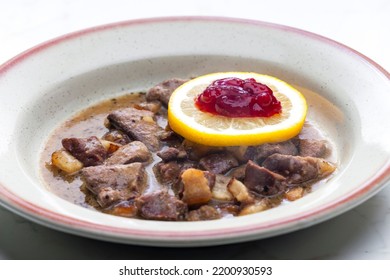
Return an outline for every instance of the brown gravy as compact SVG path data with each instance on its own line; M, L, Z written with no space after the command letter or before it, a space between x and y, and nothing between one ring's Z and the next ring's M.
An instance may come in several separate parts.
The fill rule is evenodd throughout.
M104 125L105 120L108 114L112 111L123 108L130 107L138 103L145 101L145 93L130 93L122 96L103 101L81 111L55 129L49 138L44 148L41 159L40 164L41 173L44 181L49 190L64 199L75 204L91 209L98 209L100 208L93 196L88 192L79 176L63 175L50 164L51 153L56 150L61 148L61 142L62 138L77 137L81 138L95 136L100 137L109 131ZM145 192L150 192L161 188L160 184L158 183L153 175L152 166L161 160L153 153L153 161L146 169L149 176L148 188ZM301 137L311 139L324 139L321 133L314 126L307 122L304 127L301 133ZM162 127L166 127L166 110L162 109L159 116L157 116L157 123ZM310 191L309 187L306 191Z
M103 101L85 109L78 113L55 129L49 138L44 148L40 164L42 177L50 191L63 198L71 202L81 206L94 209L95 204L87 194L86 196L86 190L82 187L83 183L81 179L77 176L63 176L54 168L50 164L51 153L56 150L61 148L61 139L71 137L88 137L96 135L101 136L110 131L104 126L104 122L109 112L118 109L128 107L146 100L143 93L130 93L119 97Z

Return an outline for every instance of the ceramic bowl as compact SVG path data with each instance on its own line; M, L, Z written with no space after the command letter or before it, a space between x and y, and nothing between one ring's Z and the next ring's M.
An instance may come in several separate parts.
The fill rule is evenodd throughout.
M390 176L390 109L390 88L389 73L363 55L339 43L315 34L284 26L248 20L202 17L177 17L138 20L116 23L89 29L63 36L37 46L12 59L0 67L0 202L6 208L26 218L49 227L87 237L132 244L167 246L200 246L232 243L269 237L307 227L338 215L365 201L385 186ZM173 77L188 77L220 71L252 71L276 76L302 89L309 103L308 120L316 125L333 145L333 156L338 171L324 184L301 199L260 213L228 219L197 222L166 222L131 219L104 214L75 205L51 193L42 181L38 165L42 149L50 133L62 122L80 110L96 102L131 91L144 90L165 79Z

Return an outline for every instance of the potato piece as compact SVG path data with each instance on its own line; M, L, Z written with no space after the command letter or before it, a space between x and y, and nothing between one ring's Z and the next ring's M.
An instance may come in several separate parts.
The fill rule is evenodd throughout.
M269 206L266 200L264 199L257 201L254 203L246 206L240 211L239 216L245 215L252 214L256 213L261 212L268 209L269 207Z
M285 198L290 201L294 201L302 197L304 193L304 188L302 187L296 187L292 188L285 193Z
M118 144L113 142L101 139L99 139L101 143L108 153L113 153L118 150L118 149L122 146Z
M325 160L320 160L318 165L319 171L319 176L321 179L326 177L333 173L335 171L336 167L336 166Z
M228 191L231 193L236 200L242 203L246 203L247 204L252 203L254 199L253 198L250 194L246 186L240 181L234 178L232 178L229 182L227 186Z
M231 201L234 199L231 193L228 191L227 186L231 178L223 175L217 174L216 177L215 183L212 189L212 195L214 199L225 201Z
M76 172L82 169L83 168L83 164L69 153L68 151L62 150L58 150L54 152L53 152L51 157L52 165L53 165L59 169L69 174Z
M153 123L155 123L155 120L150 116L143 116L141 119L146 122Z
M183 185L183 190L184 188L183 194L182 201L188 204L189 206L194 205L205 204L211 200L212 194L210 189L209 182L204 171L192 168L186 170L182 173L181 178Z

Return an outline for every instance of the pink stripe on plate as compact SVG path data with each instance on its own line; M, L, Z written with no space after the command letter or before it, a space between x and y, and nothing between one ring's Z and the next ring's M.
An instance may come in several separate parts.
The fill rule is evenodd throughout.
M238 236L247 236L264 233L267 237L277 231L280 233L302 228L302 223L307 226L324 220L346 211L376 193L390 177L390 165L388 161L374 178L357 187L356 191L314 210L271 222L264 223L226 229L207 230L188 232L164 231L157 230L149 231L102 225L84 221L45 209L20 198L12 192L12 186L4 186L0 184L0 194L2 202L6 207L33 220L65 230L75 230L81 233L89 233L102 234L108 236L115 236L121 239L166 240L194 240L217 239ZM0 75L4 75L7 71L40 52L62 43L91 33L134 25L139 25L181 21L219 22L234 23L264 27L296 33L334 46L359 57L374 67L386 77L390 79L390 74L380 66L365 56L354 50L335 41L316 34L290 27L269 23L251 20L230 18L212 17L167 17L165 18L157 18L133 20L109 24L91 28L68 34L46 42L30 49L11 59L0 67Z

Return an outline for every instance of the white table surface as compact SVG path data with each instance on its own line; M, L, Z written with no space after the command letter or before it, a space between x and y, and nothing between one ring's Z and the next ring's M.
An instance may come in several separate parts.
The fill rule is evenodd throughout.
M291 1L287 0L163 0L112 0L108 1L90 0L0 0L0 64L21 52L39 43L66 33L97 25L131 19L151 17L188 15L218 16L246 18L288 25L316 33L333 39L351 47L369 57L390 72L390 0L332 0L322 1L300 0ZM0 207L0 259L184 259L318 259L390 259L390 187L386 187L380 193L354 209L333 219L300 231L262 240L238 244L214 247L182 249L143 247L104 242L76 236L52 230L24 219Z

